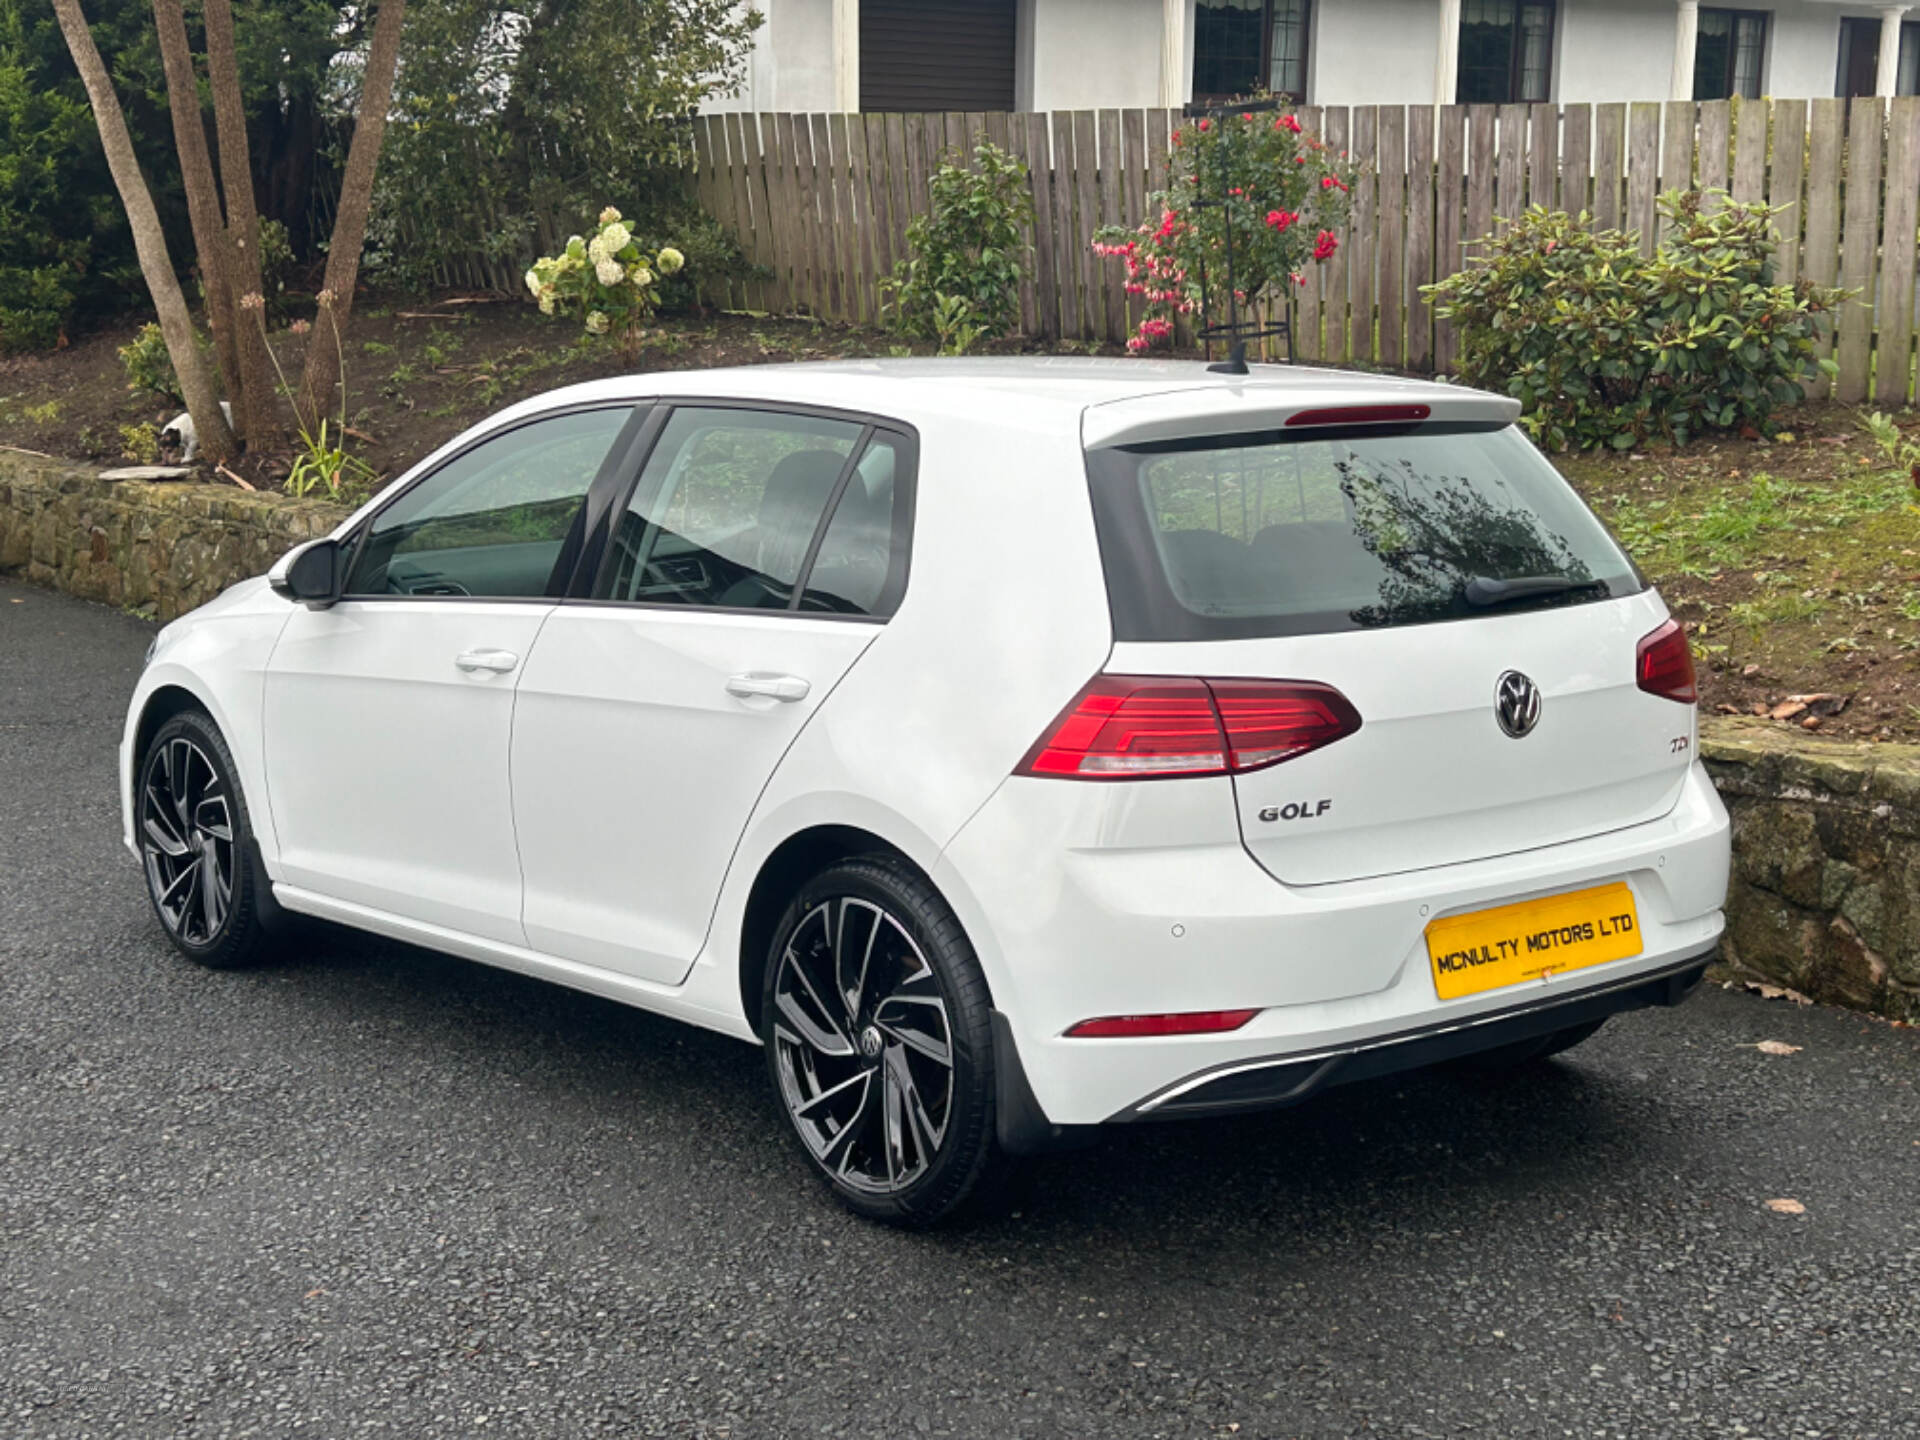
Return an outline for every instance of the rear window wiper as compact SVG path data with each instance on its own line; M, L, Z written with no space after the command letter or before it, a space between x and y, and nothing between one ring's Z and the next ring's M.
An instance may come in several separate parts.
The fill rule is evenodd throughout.
M1610 585L1603 579L1580 579L1557 575L1539 575L1499 579L1482 576L1471 577L1465 584L1463 593L1467 603L1476 608L1489 608L1522 601L1595 591L1610 596Z

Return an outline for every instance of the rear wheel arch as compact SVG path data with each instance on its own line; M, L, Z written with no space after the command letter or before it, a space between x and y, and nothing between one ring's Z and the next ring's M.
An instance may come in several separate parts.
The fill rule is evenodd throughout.
M747 1019L755 1034L759 1034L766 967L772 942L786 908L805 882L831 865L857 857L883 859L914 875L939 893L940 889L929 874L897 845L871 830L852 825L820 824L796 832L778 845L760 866L744 906L740 930L739 965L740 1000Z

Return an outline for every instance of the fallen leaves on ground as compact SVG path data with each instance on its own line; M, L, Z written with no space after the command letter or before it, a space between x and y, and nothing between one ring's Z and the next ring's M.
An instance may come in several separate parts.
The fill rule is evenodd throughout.
M1805 1205L1795 1199L1782 1197L1765 1201L1766 1208L1775 1213L1786 1215L1800 1215L1805 1213Z
M1801 1006L1810 1006L1814 1003L1810 998L1801 993L1791 989L1762 982L1749 981L1743 983L1743 988L1767 1000L1784 999Z
M1804 1047L1770 1039L1761 1041L1751 1047L1764 1054L1778 1056L1784 1056L1799 1053Z

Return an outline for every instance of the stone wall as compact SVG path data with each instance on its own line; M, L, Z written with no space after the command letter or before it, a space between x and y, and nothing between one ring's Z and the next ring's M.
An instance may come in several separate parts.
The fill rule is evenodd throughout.
M1823 1000L1907 1020L1920 1020L1920 747L1821 740L1770 722L1718 718L1702 722L1702 754L1734 819L1734 860L1723 958L1728 967Z
M269 492L249 492L232 485L104 480L90 468L0 448L0 570L83 597L131 609L164 621L197 607L240 579L265 572L279 556L298 542L330 532L348 512L336 505Z

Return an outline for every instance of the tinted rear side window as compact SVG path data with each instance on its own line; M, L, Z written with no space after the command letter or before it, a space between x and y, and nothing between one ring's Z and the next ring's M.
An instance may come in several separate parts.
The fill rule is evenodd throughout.
M1087 459L1116 635L1129 640L1179 640L1298 634L1437 622L1537 605L1593 602L1644 588L1630 562L1566 482L1513 426L1434 425L1416 427L1244 435L1090 452Z

